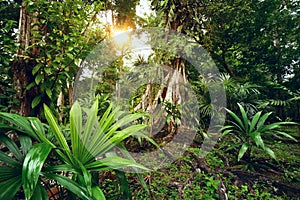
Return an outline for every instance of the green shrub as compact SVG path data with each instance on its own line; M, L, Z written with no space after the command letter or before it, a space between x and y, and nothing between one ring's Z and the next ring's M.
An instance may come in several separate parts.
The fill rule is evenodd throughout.
M143 116L140 114L126 114L117 109L113 109L110 105L99 121L97 116L98 110L98 100L96 100L92 107L85 112L87 119L83 120L83 113L81 108L77 102L72 107L70 113L70 145L62 132L54 116L48 107L44 104L45 116L54 137L54 143L47 139L46 134L49 130L45 129L45 125L41 123L39 119L30 117L23 117L16 114L4 113L0 113L0 118L12 124L10 127L4 123L0 124L0 138L7 148L7 152L1 149L0 154L0 161L4 163L4 166L0 166L0 199L12 199L22 186L26 199L48 199L46 189L40 184L46 180L53 180L70 192L68 197L72 199L79 197L82 199L105 199L103 192L92 178L93 172L112 169L118 169L126 167L131 167L146 170L148 169L129 159L122 158L112 153L112 149L118 145L125 139L136 134L141 134L138 132L147 126L139 124L131 125L129 123L138 119ZM20 144L19 146L7 136L7 132L15 130L19 137ZM32 145L31 140L34 140L36 144Z
M279 135L284 136L297 142L297 140L286 132L282 131L282 125L294 125L297 123L289 122L277 122L269 124L265 124L266 121L271 114L271 112L262 115L261 111L257 112L252 118L253 119L248 118L247 114L244 108L239 104L238 104L241 117L236 114L230 110L226 109L232 119L229 121L229 125L227 125L222 128L223 136L230 134L237 138L238 142L229 148L240 148L238 155L238 162L246 153L247 157L246 159L250 159L251 148L255 145L259 148L267 153L271 158L276 159L274 152L270 148L266 147L263 138L264 136L273 135L277 136Z

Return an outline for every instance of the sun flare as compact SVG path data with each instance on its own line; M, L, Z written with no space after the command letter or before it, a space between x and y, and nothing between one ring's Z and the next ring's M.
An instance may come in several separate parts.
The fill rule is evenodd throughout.
M118 46L122 46L128 42L129 42L130 38L127 30L120 30L117 29L113 30L113 35L112 33L113 39L117 44Z

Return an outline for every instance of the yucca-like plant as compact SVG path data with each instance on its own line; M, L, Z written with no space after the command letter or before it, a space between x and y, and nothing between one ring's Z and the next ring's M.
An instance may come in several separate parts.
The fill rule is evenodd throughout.
M39 199L48 199L46 191L41 185L41 181L47 179L54 180L66 189L73 193L73 198L76 196L82 199L105 199L103 192L97 185L93 183L91 173L97 171L130 167L146 170L148 169L138 164L131 159L126 159L110 153L114 147L118 145L129 136L140 135L140 131L147 126L139 124L133 125L129 124L143 116L140 114L125 114L118 109L114 109L110 106L100 119L97 115L98 109L98 100L96 100L92 107L85 112L87 118L83 120L83 113L79 104L75 103L72 107L70 113L70 145L67 141L50 109L44 104L45 116L50 128L55 138L54 144L46 138L46 132L43 124L36 118L27 118L14 114L0 113L0 117L5 120L10 122L14 126L10 127L4 125L0 126L1 134L9 129L13 129L30 137L39 142L32 146L26 146L21 148L24 152L25 158L20 157L18 147L11 142L6 145L19 161L17 162L11 157L0 151L0 160L8 165L0 168L0 174L6 173L5 177L0 179L0 199L11 199L17 192L22 185L26 199L34 198ZM47 159L52 151L57 156L59 164L49 163L50 159ZM61 172L67 172L73 178L61 175ZM25 143L20 140L21 145ZM7 194L11 196L2 196Z
M229 109L226 109L230 116L231 116L232 120L229 120L229 125L227 125L222 128L223 136L230 134L234 135L239 141L230 148L240 148L238 155L238 162L244 156L247 151L249 158L251 152L251 148L255 145L267 153L271 158L276 159L276 157L273 151L265 145L263 138L265 136L272 134L276 136L283 136L293 140L298 141L293 137L282 130L282 125L293 125L298 124L293 122L278 122L266 124L268 117L272 114L271 112L263 114L261 111L257 112L252 118L253 119L248 118L247 114L244 108L239 104L238 105L241 116L240 117Z
M26 199L48 199L46 191L41 183L42 182L40 178L41 170L47 158L53 147L50 143L38 143L33 145L32 138L35 140L39 140L46 137L43 135L36 134L32 126L39 127L43 127L40 121L35 118L26 118L16 114L2 113L0 111L0 118L1 118L9 122L15 126L10 126L0 123L0 140L5 148L0 149L0 164L1 162L0 171L0 199L13 199L22 186ZM16 142L7 136L11 133L13 129L18 135L18 142Z

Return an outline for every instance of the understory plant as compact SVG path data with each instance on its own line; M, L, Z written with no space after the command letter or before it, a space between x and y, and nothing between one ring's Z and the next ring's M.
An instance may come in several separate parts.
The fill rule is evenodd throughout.
M297 142L295 138L290 135L282 130L283 125L295 125L298 123L290 122L284 122L266 123L268 117L272 114L271 112L263 114L262 115L262 111L257 112L254 116L248 117L246 112L244 108L238 103L240 114L239 116L227 108L226 110L229 114L231 118L226 126L222 127L223 132L222 136L225 136L229 134L233 135L237 140L237 142L229 147L231 149L235 148L239 148L237 160L240 161L242 157L247 157L244 159L248 160L250 159L251 149L255 146L267 153L270 157L276 160L276 157L272 149L266 146L264 140L266 137L271 135L277 137L283 136Z
M70 142L63 133L50 109L44 104L45 115L48 125L42 123L38 118L24 117L16 114L4 113L0 113L0 117L3 121L0 125L0 139L6 147L0 150L0 175L0 199L13 199L19 190L24 192L25 199L48 199L47 191L51 191L51 185L47 184L51 180L56 182L64 188L65 197L69 199L106 199L98 184L97 180L93 179L94 173L104 170L117 169L128 167L145 170L147 169L130 158L124 158L119 156L113 152L113 148L117 146L125 139L130 136L137 135L141 135L140 131L146 127L146 125L138 124L129 124L140 118L142 114L126 114L118 109L112 109L111 104L101 117L98 117L98 100L96 100L92 107L83 111L80 105L76 102L72 107L70 113ZM7 134L12 131L15 132L18 138L17 141L12 140ZM50 132L55 137L51 139L47 139L46 134Z

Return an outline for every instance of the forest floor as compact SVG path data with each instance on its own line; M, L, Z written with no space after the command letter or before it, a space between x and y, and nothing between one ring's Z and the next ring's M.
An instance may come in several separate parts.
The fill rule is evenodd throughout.
M252 157L250 162L241 161L237 163L237 151L231 150L226 152L225 147L229 145L230 141L221 140L205 158L198 158L200 146L202 145L194 143L180 158L167 166L158 170L142 174L145 181L148 186L149 192L144 189L139 182L135 174L126 174L129 180L129 186L132 192L132 198L137 200L144 199L229 199L283 199L295 199L300 200L300 132L298 128L293 127L288 130L298 141L298 143L290 140L280 140L272 138L272 140L265 140L266 145L274 151L278 161L276 161L270 158L266 153L254 148L251 153ZM101 185L107 195L107 199L122 199L120 193L121 190L115 172L106 172L102 180Z

